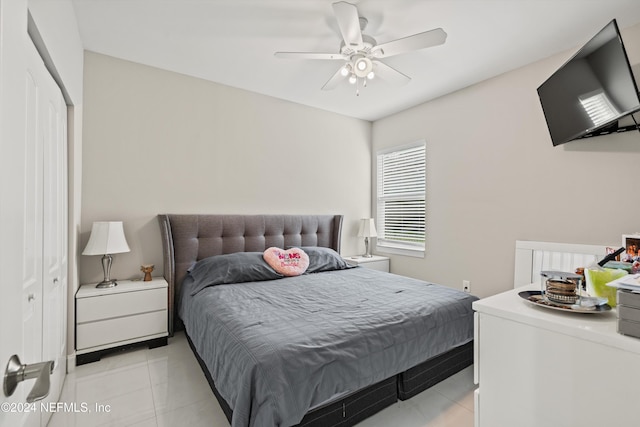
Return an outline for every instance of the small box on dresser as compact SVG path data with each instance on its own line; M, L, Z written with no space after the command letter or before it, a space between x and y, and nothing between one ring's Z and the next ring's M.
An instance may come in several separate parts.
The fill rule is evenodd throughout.
M640 294L633 292L619 289L617 292L617 315L618 322L617 331L621 334L640 338Z
M95 284L81 285L76 294L76 365L97 361L103 354L136 344L146 344L151 348L167 344L168 328L168 283L162 278L155 278L151 281L142 281L120 280L117 286L110 288L96 288Z

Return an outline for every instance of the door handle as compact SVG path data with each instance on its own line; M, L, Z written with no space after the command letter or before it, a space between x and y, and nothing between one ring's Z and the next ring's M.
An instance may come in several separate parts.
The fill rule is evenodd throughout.
M50 375L54 369L54 361L50 361L31 364L21 364L19 357L14 354L9 360L5 371L3 385L3 390L6 397L12 396L19 383L25 380L36 378L36 381L26 400L29 404L42 399L48 396L50 388Z

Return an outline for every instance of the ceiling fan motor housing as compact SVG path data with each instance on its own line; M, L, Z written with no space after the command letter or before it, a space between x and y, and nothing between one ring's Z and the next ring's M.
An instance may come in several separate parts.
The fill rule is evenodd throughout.
M372 37L362 33L363 46L357 50L350 46L346 45L344 41L341 42L340 47L340 51L342 55L349 56L356 54L370 55L372 50L377 44L376 40Z

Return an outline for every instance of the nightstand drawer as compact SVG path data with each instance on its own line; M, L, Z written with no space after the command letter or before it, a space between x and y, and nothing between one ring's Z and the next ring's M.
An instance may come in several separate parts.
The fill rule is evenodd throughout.
M109 343L116 345L121 341L145 337L150 335L167 333L167 310L139 314L134 316L122 317L87 323L77 325L76 335L77 349L80 350L103 345Z
M83 323L126 316L160 310L166 310L167 306L167 288L159 288L140 291L121 293L106 294L94 297L77 299L77 305L76 320L79 325Z

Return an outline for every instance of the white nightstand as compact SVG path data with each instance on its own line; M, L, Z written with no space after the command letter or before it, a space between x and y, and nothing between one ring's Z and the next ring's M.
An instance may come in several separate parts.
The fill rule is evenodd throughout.
M143 343L152 348L167 344L168 328L168 283L162 278L156 278L147 282L141 281L119 280L118 285L112 288L96 288L94 284L81 285L76 294L76 365L82 364L99 360L102 354L133 345Z
M348 264L353 265L357 265L368 268L385 272L389 272L389 257L380 256L376 255L372 255L371 257L355 256L348 256L343 258Z

